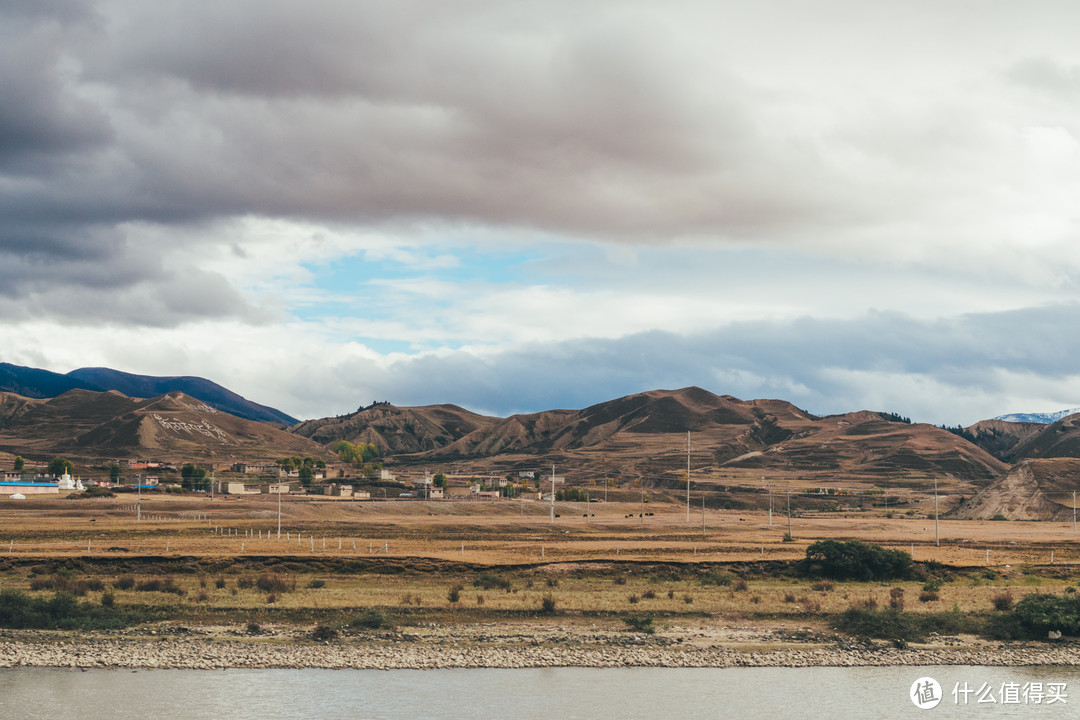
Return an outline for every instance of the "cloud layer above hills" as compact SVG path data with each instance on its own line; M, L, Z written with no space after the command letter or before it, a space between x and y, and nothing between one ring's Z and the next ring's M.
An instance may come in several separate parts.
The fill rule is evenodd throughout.
M142 374L200 374L299 417L335 414L380 398L404 405L448 401L495 413L589 404L626 392L694 384L743 397L780 396L817 412L883 408L933 422L967 422L1013 410L1045 410L1080 405L1080 376L1070 364L1079 313L1080 57L1073 36L1080 9L1067 2L1009 4L908 2L610 3L133 2L0 3L0 311L6 361L60 370L99 364Z

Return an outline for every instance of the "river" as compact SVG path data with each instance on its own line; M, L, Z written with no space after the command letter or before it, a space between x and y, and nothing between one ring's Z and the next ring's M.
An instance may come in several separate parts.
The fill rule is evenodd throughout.
M1074 718L1080 703L1080 667L919 667L666 669L662 668L591 669L587 668L408 670L236 670L214 671L170 670L149 671L18 668L0 669L0 719L143 720L161 718L215 718L271 720L281 718L412 720L532 720L537 719L642 720L745 718L838 720L846 718ZM936 680L941 690L920 682L915 698L938 706L923 711L908 695L921 677Z

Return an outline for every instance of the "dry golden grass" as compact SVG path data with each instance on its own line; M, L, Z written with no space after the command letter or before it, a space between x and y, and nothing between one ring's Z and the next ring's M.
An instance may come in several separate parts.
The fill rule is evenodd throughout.
M940 521L941 546L935 545L933 520L831 515L792 518L793 542L783 542L787 518L734 511L707 511L703 537L700 510L687 523L684 507L653 504L654 517L637 518L635 504L559 504L559 519L549 522L549 505L538 502L475 503L287 501L282 505L282 537L277 539L277 501L261 497L234 499L154 496L143 499L141 521L135 520L134 498L85 500L45 499L0 502L0 569L5 588L29 589L34 562L70 558L103 558L95 567L119 605L180 609L188 617L241 618L266 611L354 613L369 607L415 619L431 613L511 619L537 613L545 596L554 596L560 616L614 623L624 614L734 622L820 624L825 616L872 602L887 608L892 587L903 587L905 610L916 613L948 611L991 612L993 596L1008 588L1017 600L1033 590L1059 592L1080 578L1080 547L1069 523ZM831 588L800 579L773 578L753 561L799 559L810 542L825 538L856 539L911 551L916 560L935 560L955 568L953 581L942 583L935 599L921 602L922 583L833 583ZM162 556L221 562L226 571L172 574L183 595L111 588L121 570L111 571L107 560L156 562ZM303 561L385 557L401 561L398 574L319 572L318 563L282 575L293 590L274 592L239 586L241 577L253 581L265 571L245 569L245 561L304 567ZM703 584L700 575L713 563L725 563L746 580L725 585ZM472 582L484 568L511 583L509 589L474 587ZM1055 580L1022 573L1021 566L1038 565L1059 575ZM999 579L985 580L986 550ZM429 573L416 570L418 559L437 560ZM462 585L458 603L448 601L449 590ZM99 602L102 592L90 592L87 599ZM136 574L136 581L162 577Z

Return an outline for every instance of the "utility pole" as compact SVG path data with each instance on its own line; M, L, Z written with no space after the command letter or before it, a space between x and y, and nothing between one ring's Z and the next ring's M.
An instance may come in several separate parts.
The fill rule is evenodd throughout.
M278 499L277 506L277 539L280 540L281 526L281 484L279 479L277 490Z
M1076 492L1074 489L1073 494L1073 530L1075 534L1077 527L1077 503Z
M686 521L690 522L690 486L691 482L690 477L690 453L691 449L690 436L690 431L687 431L687 466L686 471L687 485L686 508Z
M137 475L137 522L141 522L141 475Z
M788 525L787 532L788 538L792 538L791 531L791 516L790 493L790 482L787 487L787 515Z
M935 475L935 493L934 497L935 501L935 546L940 546L939 537L939 509L938 486L937 478Z
M706 528L705 505L705 497L703 492L702 497L702 536L704 540L706 533Z
M555 516L554 510L555 506L555 464L552 465L551 486L550 520L553 525Z
M773 524L773 484L770 480L766 485L769 493L769 526L771 527ZM762 478L764 484L764 478Z

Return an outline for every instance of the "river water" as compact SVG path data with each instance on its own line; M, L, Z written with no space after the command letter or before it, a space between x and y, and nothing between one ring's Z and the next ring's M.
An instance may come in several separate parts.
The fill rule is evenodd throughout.
M873 668L591 669L585 668L424 670L308 670L144 671L118 670L0 669L0 720L32 718L92 720L99 719L214 718L274 720L284 718L419 720L532 720L536 719L643 720L738 718L797 718L837 720L844 718L1080 718L1080 667L1005 668L941 666ZM920 710L909 697L913 683L928 676L940 685L938 706Z

